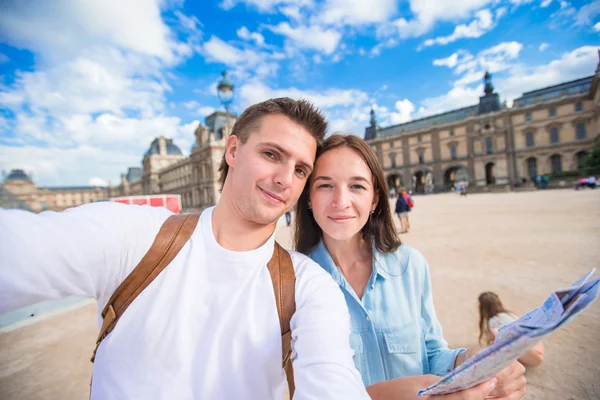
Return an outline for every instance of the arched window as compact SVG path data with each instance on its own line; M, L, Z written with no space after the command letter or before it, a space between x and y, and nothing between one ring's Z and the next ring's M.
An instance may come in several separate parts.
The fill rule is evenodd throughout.
M527 168L529 177L535 177L538 175L537 170L537 160L535 157L531 157L527 159Z
M555 154L550 157L551 163L552 173L557 173L562 172L562 156L559 154Z

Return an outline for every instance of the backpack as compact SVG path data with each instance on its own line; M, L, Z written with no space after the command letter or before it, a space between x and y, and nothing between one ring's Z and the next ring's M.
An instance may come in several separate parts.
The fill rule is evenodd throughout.
M200 214L189 214L187 215L172 215L163 223L151 247L139 263L114 292L102 312L103 322L91 360L92 364L99 346L103 339L112 331L127 308L144 289L164 270L190 238L198 223ZM295 311L295 274L292 261L288 252L275 242L274 252L268 266L273 286L282 335L282 367L286 374L291 398L295 389L291 357L291 337L290 320Z

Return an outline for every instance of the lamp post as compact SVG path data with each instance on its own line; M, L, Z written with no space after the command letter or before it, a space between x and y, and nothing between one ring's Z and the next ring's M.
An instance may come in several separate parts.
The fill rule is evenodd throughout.
M217 91L218 97L221 103L225 107L226 113L226 125L228 128L229 116L229 106L233 100L234 94L234 86L232 82L228 79L226 71L222 71L222 79L218 83L217 87Z

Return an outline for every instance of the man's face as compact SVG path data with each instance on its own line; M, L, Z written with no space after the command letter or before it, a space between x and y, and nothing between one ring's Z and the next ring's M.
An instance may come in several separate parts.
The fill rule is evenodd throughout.
M283 115L269 115L262 118L259 129L250 132L247 142L243 144L236 136L232 136L227 140L226 160L230 168L227 176L228 195L242 217L249 221L263 225L274 223L282 215L296 203L312 170L315 158L317 145L315 139L308 130Z

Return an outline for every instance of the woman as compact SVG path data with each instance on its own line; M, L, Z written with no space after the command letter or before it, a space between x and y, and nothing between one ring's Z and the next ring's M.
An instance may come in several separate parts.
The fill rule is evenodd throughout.
M409 209L409 206L405 195L406 193L404 188L401 188L398 193L396 202L395 207L395 213L396 213L400 223L400 233L408 233L409 231L408 221L407 217Z
M480 320L479 325L480 329L479 342L481 343L485 341L485 345L490 345L494 340L500 326L510 323L518 319L516 315L505 309L498 295L492 292L484 292L478 297L480 316ZM519 359L519 362L530 367L535 367L539 365L543 362L544 354L544 346L540 342Z
M398 398L401 393L412 399L417 391L439 379L427 374L444 375L467 358L465 349L448 349L433 307L429 271L423 256L417 251L400 243L393 224L383 172L375 156L368 145L356 136L333 135L327 139L318 152L314 170L306 187L297 204L295 243L296 250L308 255L329 273L340 286L345 296L351 316L351 345L355 352L354 361L372 398ZM523 367L517 363L500 373L498 387L490 394L505 399L520 399L524 393ZM451 395L447 399L459 398L476 390L479 395L471 398L484 398L484 384L488 390L495 383L493 379L470 390Z

